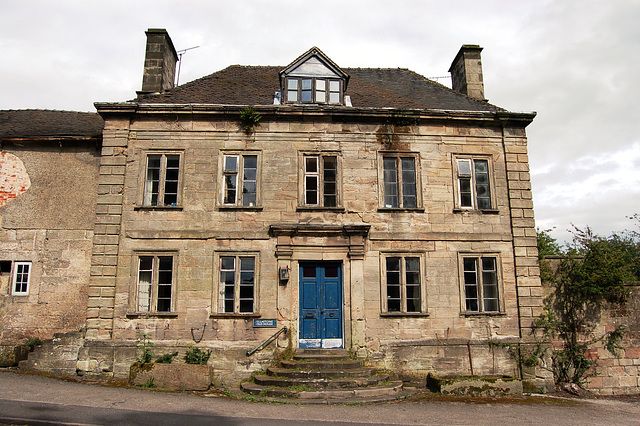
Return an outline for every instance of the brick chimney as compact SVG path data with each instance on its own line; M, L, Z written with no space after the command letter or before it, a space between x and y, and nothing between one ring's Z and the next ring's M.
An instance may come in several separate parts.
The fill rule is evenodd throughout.
M142 89L137 92L138 96L147 95L145 94L160 92L174 87L176 65L178 57L168 32L164 29L158 29L150 28L145 32L147 37Z
M481 59L481 52L483 48L477 45L462 45L451 65L449 70L452 78L452 88L456 91L478 100L485 101L483 78Z

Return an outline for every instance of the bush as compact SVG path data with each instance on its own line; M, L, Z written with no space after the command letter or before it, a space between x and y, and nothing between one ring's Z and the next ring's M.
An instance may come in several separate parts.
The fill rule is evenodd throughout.
M185 362L188 364L195 364L206 365L211 355L211 350L204 351L196 347L191 347L193 348L188 349L185 355Z

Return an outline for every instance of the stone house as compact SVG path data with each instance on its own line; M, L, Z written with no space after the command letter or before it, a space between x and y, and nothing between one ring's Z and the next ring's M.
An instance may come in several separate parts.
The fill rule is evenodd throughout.
M95 214L100 149L103 121L98 114L63 111L29 110L9 110L0 113L0 365L12 365L16 360L14 348L30 338L52 339L54 333L80 329L85 325L87 296Z
M124 377L136 353L135 340L140 333L150 336L159 352L186 348L193 344L213 350L212 363L223 383L230 384L269 363L275 348L344 348L378 366L403 374L518 374L516 362L498 342L514 344L526 341L533 320L540 312L542 305L525 129L536 113L511 113L485 100L479 45L463 45L451 64L453 90L406 69L342 68L315 46L285 66L233 66L174 88L177 53L166 30L148 29L142 89L132 101L94 104L104 120L87 307L86 342L79 354L80 371ZM266 350L249 356L245 354L286 325L288 332Z

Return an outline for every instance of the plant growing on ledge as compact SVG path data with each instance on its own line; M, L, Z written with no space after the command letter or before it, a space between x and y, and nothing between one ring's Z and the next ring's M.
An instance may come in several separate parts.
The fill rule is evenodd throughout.
M240 120L242 129L247 135L253 133L255 126L259 123L262 118L262 116L254 111L252 107L248 107L240 112Z
M151 348L155 345L151 341L150 336L146 334L142 333L137 335L136 346L141 352L140 357L136 357L136 361L142 365L150 363L155 355Z
M28 347L30 351L33 351L34 350L36 346L41 346L43 342L42 341L40 338L36 337L34 338L28 339L25 345L26 346Z
M386 147L391 147L393 143L399 142L398 133L407 133L407 131L398 130L400 128L418 125L418 117L414 116L410 113L402 111L392 111L378 130L378 137L379 141L388 146Z
M211 355L211 350L204 351L196 347L192 347L186 351L184 359L186 364L195 364L206 365Z

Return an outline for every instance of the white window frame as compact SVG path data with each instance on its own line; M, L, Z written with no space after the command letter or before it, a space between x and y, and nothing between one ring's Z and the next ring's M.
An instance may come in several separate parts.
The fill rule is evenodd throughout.
M182 151L145 151L143 157L144 163L142 181L142 194L140 203L143 207L156 208L164 208L181 207L182 203L182 191L184 163L184 156ZM175 182L175 179L168 180L167 172L168 168L168 157L174 157L178 157L179 162L177 174L176 191L176 199L175 203L166 203L165 194L168 182ZM150 179L150 167L149 162L152 157L160 157L160 162L158 174L157 200L153 203L153 196L155 193L152 186L156 179Z
M221 182L220 206L224 207L245 208L255 208L261 206L261 187L260 183L261 179L261 151L223 151L221 157L221 162L220 166L221 174L220 182ZM245 168L246 157L256 157L255 186L255 200L253 204L244 205L243 193L246 183L253 182L246 177ZM235 196L233 202L228 202L227 194L230 189L228 186L228 178L233 178L235 186ZM227 159L236 157L236 170L227 169Z
M13 263L12 268L13 268L11 285L12 292L10 293L14 296L27 296L29 293L31 276L32 274L32 262L24 261L18 261ZM24 289L18 289L17 286L19 283L22 287L24 284ZM24 268L27 267L26 276L26 280L24 276L25 275ZM20 279L22 281L17 281Z
M422 252L380 252L381 300L381 309L382 315L396 315L400 316L405 315L427 315L426 290L426 267L425 254ZM408 287L412 287L416 285L412 283L407 284L408 270L407 259L417 259L419 268L418 274L419 282L419 310L415 311L409 311L407 302L408 298ZM396 258L400 259L398 275L399 297L395 298L400 300L400 309L389 311L389 305L390 296L388 288L390 275L397 271L388 271L388 259Z
M342 209L342 157L340 152L325 151L323 152L301 152L299 156L300 165L299 183L299 207L303 208L318 209ZM335 206L327 206L325 202L325 183L330 183L330 181L325 181L325 158L335 158ZM317 191L316 203L310 203L307 197L309 188L308 183L308 178L316 177L316 187ZM308 160L316 159L316 170L312 171L308 169Z
M458 258L459 270L460 290L461 312L471 315L485 314L483 315L500 314L504 313L504 293L501 269L501 260L499 254L495 253L459 253ZM468 282L466 274L467 271L472 271L465 268L465 260L471 260L475 261L475 268L474 273L475 283ZM483 262L484 259L493 259L495 270L484 269ZM490 297L486 295L485 290L489 285L495 288L497 293L496 297ZM493 272L495 277L495 283L487 284L486 281L485 272L489 273ZM475 287L476 298L468 297L467 288ZM476 299L477 309L469 308L467 301ZM494 300L496 305L496 309L487 308L488 300Z
M177 266L178 252L136 252L133 257L134 261L133 268L134 272L133 277L133 294L131 311L143 315L152 315L175 314L176 310L177 278ZM171 258L171 276L169 310L158 310L158 299L167 299L166 295L159 295L159 287L167 285L160 283L160 258ZM142 259L152 258L151 269L141 269L141 265ZM142 283L141 278L143 272L150 272L150 282ZM146 309L142 299L143 294L148 294L147 305ZM147 291L142 291L145 284L150 289Z
M301 76L288 76L285 80L283 99L285 103L292 103L341 105L343 98L343 82L340 78ZM311 99L302 100L303 92L311 92Z
M461 155L454 155L453 160L454 192L455 200L455 208L461 210L496 211L495 193L495 189L493 173L493 162L491 156ZM488 200L490 204L488 207L479 205L478 192L483 183L477 181L481 178L477 177L476 162L486 162L487 166L486 177L487 182L483 184L488 187L489 195L481 197ZM463 179L469 181L469 187L468 191L463 191ZM461 166L465 162L468 166L468 172L461 173ZM466 203L462 200L466 193L470 199Z
M214 260L216 275L214 278L217 285L217 291L213 292L214 300L212 300L212 305L217 307L217 313L213 315L228 316L253 316L258 315L259 273L260 258L258 253L254 252L219 252L214 255ZM246 311L242 311L242 300L250 300L242 295L242 288L250 286L241 282L242 270L242 259L253 259L253 282L251 286L253 287L252 308L251 312ZM223 274L230 274L233 278L233 299L229 299L228 295L226 292L228 285L223 282ZM233 268L229 269L228 266L223 264L223 259L233 259ZM233 311L229 310L226 302L232 300Z
M378 158L379 190L379 208L385 210L422 210L422 195L421 172L421 163L419 154L414 152L380 151ZM406 206L404 191L405 183L403 179L402 159L413 158L414 174L415 196L416 206ZM396 178L395 180L397 203L396 207L391 203L386 203L387 195L385 183L385 159L394 159L396 168Z

